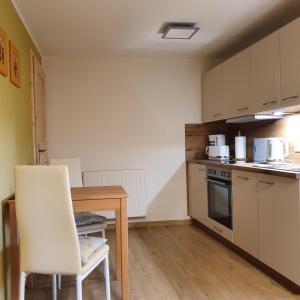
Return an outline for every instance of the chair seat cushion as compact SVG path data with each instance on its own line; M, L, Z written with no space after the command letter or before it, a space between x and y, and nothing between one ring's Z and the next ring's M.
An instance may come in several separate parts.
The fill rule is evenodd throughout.
M88 234L93 233L100 232L106 229L107 228L107 224L105 223L99 223L95 224L89 225L76 226L78 234Z
M76 226L90 225L94 224L101 223L105 222L106 218L103 216L99 216L99 215L87 212L88 213L77 213L75 214L75 218Z
M88 260L87 264L81 266L81 274L86 274L91 268L99 263L104 257L104 256L108 254L109 250L109 246L106 244L105 244L99 248L92 254Z
M90 257L96 250L104 245L107 241L108 240L104 238L94 237L79 236L80 251L81 257L81 261L82 265L88 264L87 263Z

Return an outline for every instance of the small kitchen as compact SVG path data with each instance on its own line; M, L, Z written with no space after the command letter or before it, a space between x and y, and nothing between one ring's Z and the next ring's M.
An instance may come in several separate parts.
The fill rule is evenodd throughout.
M291 300L300 299L300 0L192 0L138 1L132 0L98 1L71 1L0 0L0 140L0 202L0 300L92 300L96 299L117 300Z
M205 73L202 78L202 124L186 124L185 133L188 191L188 209L190 217L201 227L231 246L272 277L296 290L300 291L300 133L300 17L265 38L247 48Z

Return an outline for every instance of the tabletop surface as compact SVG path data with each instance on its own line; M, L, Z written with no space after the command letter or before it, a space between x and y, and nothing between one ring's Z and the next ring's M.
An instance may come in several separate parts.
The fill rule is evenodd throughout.
M109 199L113 199L128 198L128 194L127 193L123 188L122 186L100 186L96 187L81 187L71 188L71 192L72 198L73 201L94 200ZM6 202L13 204L16 201L13 199L11 199Z
M128 197L127 192L121 187L123 186L100 186L98 187L85 187L71 188L72 200L75 201L85 200L90 199L90 200L107 199L115 199L126 198Z

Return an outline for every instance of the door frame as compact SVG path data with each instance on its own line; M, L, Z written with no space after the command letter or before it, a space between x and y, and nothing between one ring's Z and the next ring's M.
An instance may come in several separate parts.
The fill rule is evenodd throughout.
M30 51L30 66L31 74L30 78L31 92L31 113L32 135L32 140L33 162L36 166L37 165L41 163L40 158L40 154L39 141L37 141L37 107L36 100L36 88L35 84L36 76L37 69L36 64L42 65L41 64L41 63L32 49ZM42 66L40 66L41 68L42 69ZM42 71L44 74L43 69ZM42 100L45 101L45 99Z
M32 142L33 150L32 148L33 154L33 162L35 165L38 164L37 146L36 143L36 126L35 101L35 95L34 82L35 64L35 60L37 59L33 51L31 49L30 52L30 59L31 75L30 79L31 91L31 114L32 138Z

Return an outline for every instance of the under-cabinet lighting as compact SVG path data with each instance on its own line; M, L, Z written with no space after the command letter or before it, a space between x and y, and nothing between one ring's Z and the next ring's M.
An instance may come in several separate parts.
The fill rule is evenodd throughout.
M284 114L284 112L280 111L276 111L272 114L275 116L283 116Z

